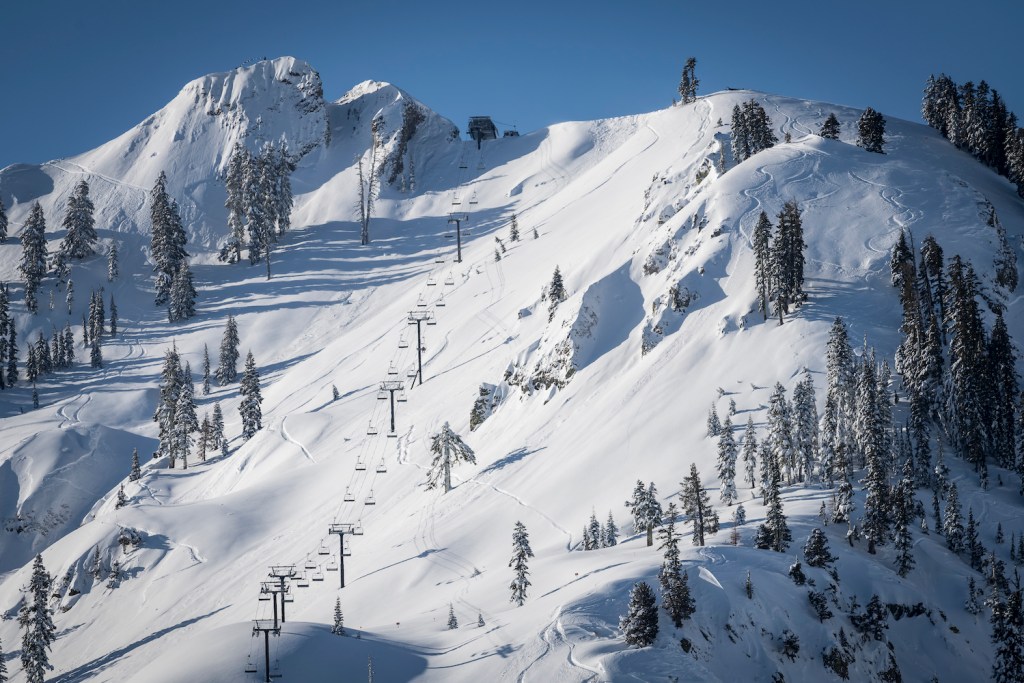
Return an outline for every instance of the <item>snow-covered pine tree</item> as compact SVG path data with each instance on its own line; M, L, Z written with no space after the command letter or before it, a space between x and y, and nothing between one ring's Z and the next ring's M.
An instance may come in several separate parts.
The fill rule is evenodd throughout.
M501 251L500 253L499 249L495 248L494 255L494 261L496 262L500 262L502 258Z
M973 508L969 506L968 515L968 519L965 531L965 545L968 555L969 563L972 568L980 571L984 571L985 549L979 540L978 525L973 514Z
M716 405L713 401L709 410L706 422L706 433L708 438L717 437L721 431L721 422L717 413Z
M478 613L477 627L482 628L485 626L485 622L483 618L482 613Z
M138 481L142 477L137 447L133 449L130 468L129 479L131 481Z
M91 338L90 355L90 366L93 368L102 368L103 364L103 358L99 339L96 337Z
M185 320L195 315L195 302L197 295L187 257L180 264L172 279L169 292L168 307L168 322L175 322L179 320Z
M785 389L781 382L777 382L769 399L769 404L767 414L768 432L765 443L768 445L772 458L789 483L793 483L796 478L797 461L793 438L793 422L789 405L785 395Z
M963 524L957 486L953 481L948 488L946 505L942 527L946 540L947 547L954 553L959 553L963 551L965 530Z
M680 83L678 88L680 95L682 104L686 104L694 102L697 96L697 91L699 84L699 80L695 74L696 59L693 57L689 57L686 62L682 71Z
M567 298L567 294L564 286L563 279L558 266L556 266L552 279L548 288L549 310L549 321L553 319L557 306Z
M758 443L752 417L748 415L748 420L746 426L743 440L742 453L745 475L745 480L749 485L752 490L755 486L757 481L756 474Z
M6 664L6 659L3 652L2 641L0 641L0 683L7 683L9 679L8 676L8 670ZM6 232L6 226L5 224L6 218L3 214L3 209L2 202L0 202L0 221L4 221L0 225ZM7 236L4 233L4 238Z
M996 683L1017 683L1024 680L1024 608L1022 608L1022 592L1018 579L1004 600L997 590L990 619L992 644L995 652L992 670L992 680Z
M752 153L748 128L743 109L739 105L735 105L732 111L731 128L731 149L732 155L736 163L746 160Z
M0 197L0 243L6 241L8 234L9 222L2 199Z
M711 506L709 497L703 486L695 464L691 463L689 475L681 483L681 489L679 495L683 513L688 516L693 528L693 546L705 546L705 536L719 532L719 519L717 514Z
M247 170L252 161L251 156L240 141L236 141L231 153L225 175L225 183L227 198L225 204L228 214L228 223L229 233L227 241L222 247L218 256L219 260L229 263L235 263L241 260L241 249L245 236L245 199L243 193Z
M812 376L809 369L805 367L803 379L794 387L792 404L793 436L798 471L797 478L807 484L814 479L816 464L819 460L819 418L816 406L816 399Z
M116 336L118 327L118 313L113 294L110 294L110 307L109 328L111 336Z
M604 527L604 534L603 545L606 547L611 547L616 546L619 533L618 528L613 518L612 512L609 510L607 521Z
M819 134L822 138L834 140L839 140L840 124L834 113L830 113L820 128Z
M236 380L237 376L237 363L239 355L239 338L237 324L233 315L229 315L224 330L219 352L219 364L215 372L219 385L224 386Z
M39 202L35 202L31 209L21 236L21 241L23 250L19 270L25 280L25 300L26 306L30 312L34 313L38 312L38 303L36 299L36 292L47 270L47 244L45 234L45 220L42 208Z
M513 555L508 565L514 570L514 576L510 585L511 601L520 606L524 605L527 595L527 590L531 584L528 578L529 572L527 560L535 555L530 547L527 529L519 520L514 526L513 539Z
M346 635L343 623L343 615L341 606L340 597L337 597L334 609L334 613L333 624L331 630L331 634L342 636Z
M202 421L199 428L199 434L196 445L198 455L200 462L206 462L207 453L210 449L211 426L208 414L204 413Z
M587 527L587 534L591 540L592 545L592 549L599 549L603 546L604 536L603 531L594 511L592 509L592 514Z
M210 391L211 368L210 363L208 348L207 344L204 344L202 370L202 395L209 395Z
M434 456L428 473L427 484L427 489L432 489L443 484L445 494L452 489L451 480L451 468L461 462L476 464L475 453L451 428L447 420L440 431L432 437L430 449Z
M862 380L858 390L858 431L866 461L866 471L863 485L866 492L863 527L864 536L868 541L868 552L874 555L876 546L885 544L889 534L891 523L890 493L886 463L886 453L881 445L882 433L875 395L876 386L871 361L865 361L862 365Z
M762 106L756 100L752 99L743 104L743 118L746 126L751 155L758 153L774 146L778 141L772 129L772 122Z
M831 564L835 562L837 558L831 554L827 537L820 528L813 529L804 546L803 551L805 561L810 567L823 568L829 568Z
M915 490L912 467L909 462L904 465L901 479L893 491L892 501L893 513L893 529L894 545L897 555L897 573L904 578L914 567L916 563L913 554L913 541L910 530L916 515L916 500L914 494Z
M762 211L759 216L752 235L752 245L755 260L754 267L758 310L762 312L764 321L766 321L769 308L769 302L772 291L772 265L773 261L771 243L772 224L766 212Z
M262 412L261 408L262 400L260 388L260 379L251 350L247 354L243 376L240 383L240 394L242 398L239 408L240 415L242 420L242 436L244 440L250 439L256 432L262 428Z
M187 240L176 202L169 197L166 188L167 179L165 173L161 172L151 192L151 257L155 263L156 305L163 305L168 301L174 276L188 256L184 248Z
M1021 398L1020 379L1016 371L1016 355L1001 311L998 311L994 322L988 344L987 363L991 398L990 429L993 455L998 465L1008 469L1018 467L1016 452L1018 437L1016 421L1016 403Z
M453 603L449 603L449 610L447 622L447 629L452 630L458 629L458 621L454 611Z
M117 243L116 241L112 241L107 257L107 278L108 282L114 282L119 276L119 256Z
M882 115L870 107L867 107L858 120L857 128L858 132L857 145L869 152L884 153L883 149L886 120Z
M781 479L778 462L775 458L771 458L768 469L768 478L766 496L766 503L767 509L765 522L758 529L755 539L755 546L761 549L769 549L779 552L785 552L792 538L783 510L780 491Z
M720 499L723 504L730 506L737 500L737 495L735 482L737 457L737 449L733 433L731 418L728 414L720 432L718 444L718 457L717 466L720 483Z
M783 322L783 314L788 314L792 305L798 305L806 298L803 290L805 258L803 253L806 247L803 237L802 223L799 209L795 201L787 201L778 216L778 228L771 249L770 277L774 294L774 306L781 326Z
M340 391L338 389L336 385L332 385L332 400L336 401L340 399L341 397Z
M67 232L58 249L58 259L81 259L94 253L98 237L95 230L94 206L89 197L89 185L84 179L76 184L68 201L66 212L62 225Z
M128 499L124 492L124 487L122 483L119 487L116 498L115 508L119 509L119 508L123 507L128 504Z
M291 174L296 167L289 154L287 144L282 141L281 145L273 147L271 159L273 164L273 186L272 191L273 213L276 220L276 236L283 235L290 227L291 213L293 209L294 200L291 182Z
M223 414L219 402L214 404L211 421L211 449L222 448L223 455L227 455L226 447L227 441L224 434L224 423Z
M519 241L520 237L518 226L517 216L514 211L511 216L510 223L510 235L509 237L510 241L515 242Z
M667 508L666 523L658 532L659 547L664 553L664 560L658 576L662 594L662 605L677 628L681 627L683 620L692 616L695 606L685 575L681 570L680 552L678 547L679 537L675 529L675 520L678 515L678 511L674 503L670 503Z
M639 647L645 647L654 643L658 633L658 615L654 592L647 583L642 581L635 584L631 592L626 615L621 617L619 625L624 634L624 639L627 644Z
M158 455L168 457L171 469L176 465L174 459L177 453L172 440L172 435L175 419L175 413L182 389L183 375L179 357L175 344L165 352L164 362L161 373L160 396L153 419L159 424L159 446L157 451Z
M182 388L178 396L178 400L175 406L174 415L170 438L172 453L171 461L175 462L180 459L185 470L188 466L187 461L193 442L191 434L197 430L198 426L195 413L195 406L190 392L186 388L191 386L191 379L186 375L182 384Z
M43 683L46 672L54 669L49 660L49 652L56 637L56 628L53 622L48 604L52 586L52 578L46 570L41 555L37 554L33 563L31 576L28 587L28 593L18 615L19 626L23 629L21 660L24 674L28 683Z

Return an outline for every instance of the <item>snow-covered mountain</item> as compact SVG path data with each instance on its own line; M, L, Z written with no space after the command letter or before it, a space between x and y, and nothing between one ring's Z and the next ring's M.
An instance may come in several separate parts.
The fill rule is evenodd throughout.
M720 92L667 110L609 120L567 123L478 145L459 138L456 126L392 85L367 80L335 103L324 102L317 72L299 60L283 58L192 81L167 107L115 140L78 157L0 170L0 192L17 235L31 203L39 199L53 231L75 181L89 180L102 239L121 243L124 276L107 284L102 254L74 266L76 302L31 316L21 303L16 239L0 245L0 280L11 281L20 340L81 320L92 287L117 298L121 330L105 344L102 370L79 366L44 378L36 411L25 383L0 393L0 611L4 653L18 651L17 612L33 555L39 551L61 586L53 660L58 681L263 680L242 668L262 657L262 641L250 638L253 617L268 618L269 603L257 601L269 565L323 566L338 554L329 523L360 523L366 534L351 538L343 591L334 572L295 591L281 637L270 640L275 666L295 681L359 679L371 655L378 680L773 680L838 680L821 656L848 636L852 680L876 680L895 660L905 680L974 681L988 675L992 657L987 618L965 611L967 578L985 581L935 535L915 532L916 570L899 578L890 545L874 555L845 543L845 527L825 526L840 576L833 618L820 621L787 573L832 492L818 486L785 488L784 503L795 541L787 554L753 549L753 533L766 511L744 484L739 489L749 517L733 547L728 522L706 547L682 551L698 611L678 632L665 618L654 648L627 649L617 627L635 580L656 584L662 554L634 532L624 504L637 480L654 481L665 505L695 462L717 505L716 441L705 437L705 416L713 400L723 416L730 399L762 429L772 385L793 386L806 366L813 374L822 408L825 340L835 317L844 317L856 346L864 339L890 361L899 342L900 304L889 275L889 250L901 231L935 236L946 252L973 262L988 298L1003 305L1013 339L1024 338L1020 296L996 284L992 266L1001 243L987 218L994 207L1020 257L1024 206L1011 185L923 125L889 118L884 156L854 145L859 110L749 91ZM157 384L163 354L173 343L197 375L205 344L214 357L229 313L262 372L264 427L251 441L241 441L237 385L200 397L200 412L223 406L233 453L176 471L148 461L140 482L125 482L132 447L147 459L155 449ZM272 281L257 267L217 264L213 256L226 231L222 171L237 140L252 148L283 140L296 156L294 224L277 249ZM751 234L760 210L774 218L789 199L799 203L807 242L806 303L781 326L756 312ZM152 303L147 194L161 169L183 210L200 298L196 318L171 325ZM964 462L948 457L953 476L981 524L982 541L1009 565L1009 548L993 542L997 523L1008 538L1024 533L1016 474L994 468L992 489L982 492ZM373 119L383 120L386 165L369 247L358 246L356 158L368 151ZM763 104L782 143L737 164L728 150L730 112L751 97ZM430 438L446 421L475 448L478 463L456 468L452 493L424 489ZM512 527L524 522L534 550L529 597L523 608L508 602ZM865 605L874 593L891 606L887 642L861 639L845 613L852 598ZM611 510L625 533L618 546L587 552L575 550L592 510L602 521ZM437 325L424 326L424 383L409 386L417 348L409 311L433 310ZM387 438L388 404L377 395L381 380L405 379L407 401L397 403L397 438ZM455 263L448 216L467 212L462 263ZM545 291L557 265L569 296L551 312ZM351 639L329 634L334 600L340 595ZM843 123L839 141L814 134L830 111ZM484 388L487 419L470 432L470 413ZM402 145L408 105L423 118ZM116 559L126 576L108 589L106 569ZM785 630L799 635L799 653L783 654ZM804 569L822 591L830 581L824 570ZM105 578L89 575L98 546ZM131 504L114 507L122 481ZM446 630L450 604L462 627ZM513 213L523 238L508 240Z

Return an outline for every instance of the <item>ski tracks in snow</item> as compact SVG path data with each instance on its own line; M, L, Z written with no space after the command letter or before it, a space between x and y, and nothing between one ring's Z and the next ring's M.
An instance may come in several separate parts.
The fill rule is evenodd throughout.
M289 415L285 415L281 421L281 427L280 431L281 435L284 440L297 446L308 460L315 464L316 461L307 448L300 442L291 436L287 429L286 424Z
M545 681L593 681L599 678L600 672L583 664L575 658L574 653L575 645L567 638L561 617L563 605L558 605L550 621L542 628L537 637L541 651L519 674L516 679L517 683L525 683L533 678L527 678L530 671L539 663L545 660L556 650L565 650L565 660L558 668L556 676L549 671L538 673L536 680Z
M923 216L921 211L912 209L899 201L904 195L903 191L896 187L875 182L862 177L849 170L849 176L853 179L876 188L881 199L892 207L893 212L888 221L894 227L889 232L869 238L865 243L866 249L879 254L888 254L891 246L895 241L897 233L904 231Z

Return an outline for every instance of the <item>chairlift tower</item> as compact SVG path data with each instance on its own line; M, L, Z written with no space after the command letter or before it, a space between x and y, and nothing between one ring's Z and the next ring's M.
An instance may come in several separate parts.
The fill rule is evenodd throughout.
M288 591L285 581L296 577L296 570L294 565L277 565L271 566L268 576L278 581L278 588L273 592L281 594L281 622L285 623L285 596Z
M456 239L457 249L456 263L462 263L461 250L461 223L469 220L468 214L464 214L451 213L448 219L448 224L454 223L456 226L456 230L454 235L449 235L446 237L450 238L454 237Z
M345 547L345 535L355 535L355 525L348 523L333 523L329 525L329 534L336 534L339 538L339 566L340 588L345 588L345 571L344 567Z
M408 324L415 324L417 328L417 374L421 386L423 382L422 361L422 352L423 348L422 341L422 324L435 325L436 321L433 315L433 311L428 310L418 311L410 311L408 317ZM412 381L415 383L415 376Z
M280 636L280 627L275 621L254 619L253 636L258 636L261 632L264 637L264 641L265 655L264 659L265 667L265 683L270 683L272 678L280 677L280 674L272 675L270 667L269 636L272 632L275 636Z
M384 396L385 391L389 394L390 402L390 428L389 437L393 437L397 436L395 419L395 396L396 392L404 391L404 383L400 380L385 380L380 383L379 397L383 399L388 397Z

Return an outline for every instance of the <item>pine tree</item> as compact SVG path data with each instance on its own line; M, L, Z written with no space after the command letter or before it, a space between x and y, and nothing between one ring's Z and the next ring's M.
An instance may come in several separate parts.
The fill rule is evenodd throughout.
M600 524L597 519L596 514L593 510L588 524L587 531L593 545L593 549L599 549L603 547L604 539L604 534Z
M2 647L2 641L0 641L0 683L5 683L9 680L8 675L8 671ZM2 201L0 201L0 226L6 233L6 218L3 214L3 208ZM4 233L4 238L7 236Z
M211 422L211 449L222 448L223 455L227 455L227 441L224 434L224 421L222 412L219 401L214 404Z
M750 136L748 135L747 124L743 110L739 105L735 105L732 111L731 128L731 149L732 155L736 163L746 160L751 154Z
M172 279L168 299L168 318L169 322L188 319L195 315L195 302L197 295L188 261L186 259L181 262Z
M625 643L639 647L645 647L654 643L658 633L658 618L654 592L646 582L638 582L633 587L627 612L620 620L619 626L623 630Z
M749 143L751 155L773 147L778 141L772 129L772 124L770 118L760 104L755 100L751 99L743 105L743 118Z
M93 337L91 341L90 352L90 366L93 368L102 368L103 364L102 352L99 340L97 337Z
M746 595L748 599L752 599L754 591L750 570L748 569L746 573L745 581L744 586Z
M548 298L550 302L549 311L549 321L553 319L557 306L567 298L567 294L563 282L562 276L557 265L548 289Z
M262 426L262 412L261 408L262 400L259 383L260 379L252 353L249 351L246 358L244 373L240 385L240 394L242 398L239 408L242 421L242 436L244 440L250 439Z
M240 141L236 141L229 159L225 177L225 181L227 196L225 207L228 211L228 222L229 234L227 243L220 249L219 260L229 263L235 263L241 260L241 249L245 234L245 202L243 191L247 170L252 162L251 156Z
M133 448L130 468L129 479L131 481L138 481L142 476L137 448Z
M709 438L718 436L721 431L721 423L717 411L715 403L713 402L709 410L706 425L706 433Z
M102 575L102 564L99 547L94 545L94 551L92 561L90 565L90 574L95 581L98 582Z
M803 289L805 260L803 253L806 245L803 239L803 232L800 212L795 201L788 201L778 216L778 229L771 250L770 276L771 287L774 291L774 306L781 325L783 321L783 314L788 314L791 305L798 305L806 298Z
M681 627L684 619L690 618L696 606L690 593L686 576L681 570L680 552L678 546L679 536L675 530L675 519L679 513L673 502L668 505L666 525L659 530L658 535L660 541L659 550L664 550L664 560L659 575L663 606L676 627Z
M647 487L642 481L638 480L633 493L633 499L624 503L630 510L634 520L634 530L639 533L646 533L648 548L653 544L654 529L661 523L662 509L660 503L657 499L656 488L653 481Z
M752 236L752 244L755 260L755 283L757 295L758 309L763 314L763 318L766 322L769 308L769 300L772 290L772 251L770 241L771 237L772 225L766 212L762 211L760 214Z
M690 56L686 61L681 76L680 84L678 89L681 97L681 103L684 104L692 103L696 100L699 81L695 74L696 59Z
M984 570L984 560L985 550L979 539L978 526L973 514L973 508L969 508L968 513L968 519L965 534L965 544L968 554L970 566L979 571Z
M483 618L482 613L478 613L477 627L482 628L485 626L485 622Z
M819 421L813 380L809 369L805 368L803 379L794 387L792 412L793 424L793 438L798 470L798 479L809 483L814 475L814 468L819 459Z
M743 442L743 458L745 474L745 480L749 485L752 490L755 486L756 482L757 450L758 446L757 439L752 417L748 416Z
M867 107L858 121L858 133L857 146L862 148L869 152L883 153L884 136L886 121L882 115L870 107Z
M451 479L451 468L461 462L476 464L475 454L472 448L465 443L460 436L453 431L446 421L441 430L431 438L431 452L434 456L428 473L427 490L435 488L440 484L444 487L444 494L452 490Z
M528 578L529 574L527 560L535 555L530 547L528 533L525 526L518 520L514 526L513 539L513 555L508 565L516 572L510 585L511 601L521 606L525 603L528 588L531 584Z
M0 243L5 242L8 236L9 222L2 199L0 197Z
M115 240L111 245L107 258L107 278L108 282L114 282L119 276L119 258L117 242Z
M157 453L168 458L170 468L174 467L177 453L172 436L175 422L175 415L183 385L183 373L176 347L172 344L172 348L166 351L161 373L160 396L153 418L158 424L159 430L159 445Z
M888 477L885 461L885 455L878 444L879 434L875 412L877 408L874 398L874 385L870 362L864 362L863 367L862 381L858 394L858 406L865 405L859 412L864 411L869 415L863 419L865 436L861 437L865 447L866 469L864 488L867 493L865 501L863 530L869 544L868 552L874 554L876 545L884 545L888 536L891 522ZM865 392L870 392L870 398L863 398ZM870 383L870 387L865 389L865 383Z
M124 487L122 483L119 487L116 498L115 508L119 508L123 507L128 504L128 499L124 492Z
M781 483L781 476L777 459L769 457L768 478L766 492L766 520L758 529L755 539L755 546L761 549L768 549L784 553L793 539L783 512L780 489Z
M992 680L996 683L1018 683L1024 679L1024 609L1022 609L1022 592L1018 580L1008 593L1005 600L997 593L990 620L992 631L991 637L995 653L992 671Z
M946 539L947 546L953 553L959 553L963 551L965 530L963 525L957 487L955 481L949 485L946 506L942 528Z
M334 609L334 618L331 630L331 634L342 636L346 635L343 623L343 615L341 606L340 597L337 597Z
M210 385L211 373L210 358L209 360L208 346L204 343L202 371L202 395L209 395L211 389Z
M726 505L731 505L737 500L737 495L735 483L737 455L737 448L732 432L732 424L731 419L728 414L719 437L718 448L718 476L721 483L720 492L720 501Z
M769 404L767 413L768 433L765 443L768 447L771 457L780 473L785 472L786 479L791 483L795 481L796 463L796 452L793 441L793 424L789 404L785 396L785 389L781 382L777 382L769 399ZM761 462L763 467L768 463Z
M1002 467L1013 469L1016 464L1015 446L1018 440L1016 421L1016 402L1021 395L1019 377L1016 371L1016 355L1001 311L998 311L989 340L987 358L991 412L989 418L992 453L997 463Z
M510 227L510 241L515 242L519 241L520 237L518 226L517 216L514 211L511 216Z
M609 511L607 521L604 527L604 541L603 543L605 547L611 547L616 546L619 533L618 528L613 518L611 510Z
M39 310L36 298L36 292L47 270L47 244L45 234L45 220L42 208L39 203L35 202L32 207L21 237L21 241L23 249L19 270L25 279L25 298L26 306L30 312L35 313Z
M89 197L89 186L85 180L81 180L75 186L69 199L65 216L62 225L67 232L58 250L58 259L81 259L93 254L98 237L95 230L94 206Z
M233 315L229 315L222 338L220 349L219 364L215 372L219 385L224 386L236 380L237 376L237 363L239 355L239 340L237 324Z
M156 305L163 305L170 298L172 283L176 274L189 255L184 248L187 240L177 204L168 195L166 189L167 178L165 173L161 172L151 192L151 257L155 263Z
M719 529L719 519L717 514L711 506L709 496L703 487L695 464L691 462L690 473L681 484L680 499L683 513L688 516L693 527L693 546L705 546L705 536L717 533Z
M830 113L820 128L819 134L822 138L834 140L839 140L840 124L834 113Z
M913 542L910 530L916 511L915 506L913 472L909 462L904 465L902 478L895 488L892 498L894 532L894 546L897 553L897 573L904 578L914 567L916 563L913 554Z
M21 660L27 683L43 683L46 672L54 669L49 660L49 652L56 637L56 628L53 622L48 604L52 586L52 578L44 567L42 556L37 554L33 564L32 571L24 606L19 610L18 623L23 629Z
M835 562L837 558L831 554L828 542L827 537L821 529L814 528L806 541L803 551L805 561L810 567L821 568L828 568Z

